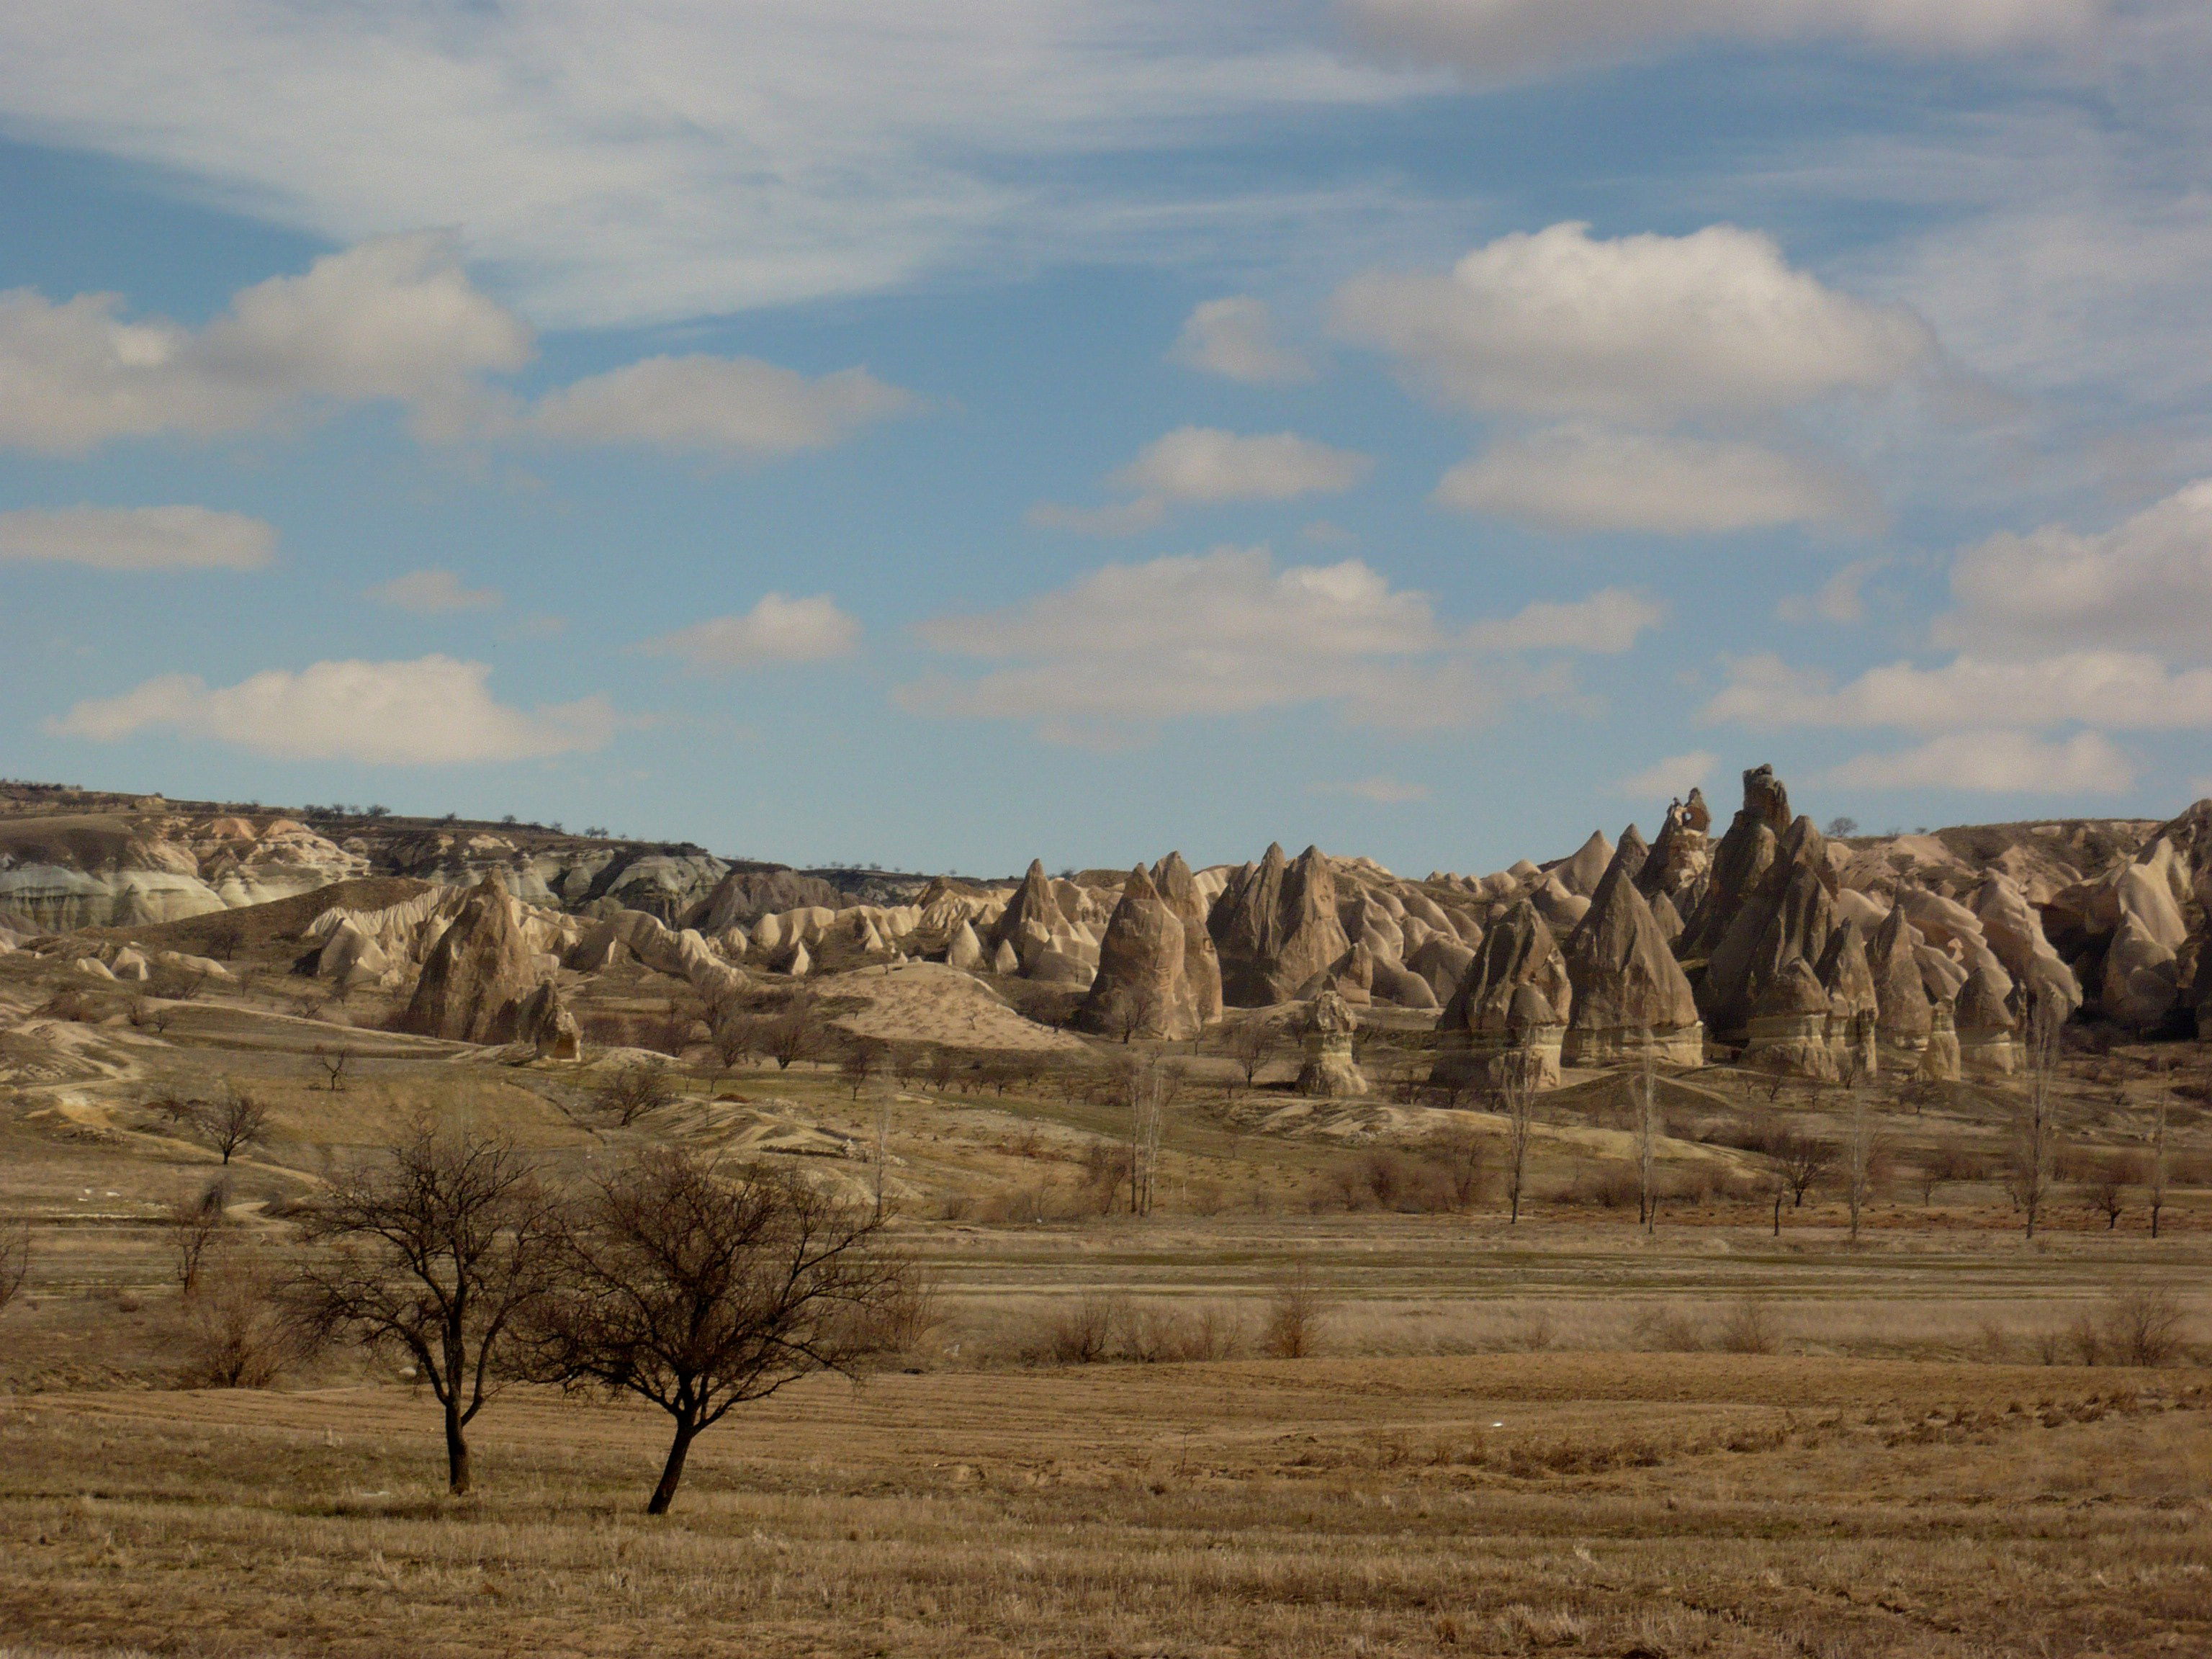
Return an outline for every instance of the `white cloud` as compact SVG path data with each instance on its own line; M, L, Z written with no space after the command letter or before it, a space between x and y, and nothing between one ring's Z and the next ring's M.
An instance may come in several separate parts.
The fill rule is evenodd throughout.
M1355 781L1320 782L1313 786L1313 793L1349 797L1377 805L1408 805L1429 800L1431 791L1425 785L1404 782L1386 775L1377 775Z
M1192 9L1174 0L749 0L742 6L639 0L623 4L330 6L305 0L77 0L0 8L0 114L11 137L147 162L239 210L343 243L403 226L458 225L539 319L559 325L640 323L880 289L956 267L1004 271L1056 255L1126 257L1133 218L1150 260L1186 255L1272 210L1281 240L1315 234L1298 202L1244 191L1240 179L1118 184L1081 162L1252 135L1322 109L1393 101L1433 87L1436 76L1381 71L1297 38L1267 9Z
M1460 637L1464 646L1486 651L1572 650L1616 655L1631 649L1640 634L1662 623L1666 613L1664 606L1633 591L1609 587L1577 602L1534 602L1511 617L1474 623Z
M110 570L260 569L272 562L277 538L273 526L245 515L191 506L128 508L21 509L0 514L0 562L60 562Z
M793 371L752 359L657 356L581 380L541 398L528 416L532 428L550 438L569 442L649 444L664 449L766 458L832 447L867 422L915 411L920 399L856 367L810 380Z
M1302 355L1280 344L1275 338L1273 313L1265 301L1252 296L1234 296L1203 302L1193 309L1170 354L1171 362L1251 385L1282 385L1310 380L1316 375L1311 363Z
M2167 650L2201 660L2212 655L2212 480L2198 481L2105 533L2085 535L2053 525L2025 535L2001 534L1957 556L1951 576L1957 610L1936 621L1934 635L1940 642L2016 651L2070 646L2103 646Z
M410 661L325 661L297 672L267 671L230 687L211 689L196 675L172 675L152 679L118 696L81 702L49 729L58 734L109 743L157 730L232 744L274 758L404 765L491 763L598 749L611 738L617 720L604 698L597 696L526 712L500 703L487 690L489 665L434 655Z
M1044 502L1030 511L1030 520L1037 526L1104 535L1131 533L1159 524L1172 507L1188 505L1212 506L1237 501L1283 501L1310 495L1343 493L1367 476L1373 465L1370 457L1331 447L1290 432L1248 437L1218 428L1187 426L1165 434L1109 479L1110 486L1133 493L1132 500L1096 509L1073 508Z
M1560 223L1534 234L1512 233L1466 255L1448 276L1370 273L1346 283L1335 295L1335 322L1344 335L1390 353L1406 379L1445 401L1484 411L1666 423L1699 413L1746 415L1798 405L1834 392L1877 391L1900 383L1937 361L1934 335L1907 309L1866 304L1790 267L1770 237L1723 224L1679 237L1649 234L1595 240L1583 223Z
M454 573L441 569L426 569L404 574L369 590L369 596L388 605L424 615L495 608L502 600L496 589L468 589Z
M1902 662L1873 668L1838 689L1819 674L1792 668L1771 653L1730 661L1730 684L1707 703L1705 717L1765 729L1796 726L1889 727L1936 732L1986 727L2039 728L2073 722L2123 730L2212 730L2212 668L2174 672L2154 656L2113 651L2083 651L2028 659L1988 659L1963 655L1932 670Z
M648 641L643 648L654 654L677 656L699 672L747 668L776 663L817 661L848 654L858 646L861 626L827 594L796 599L770 592L747 613L708 619Z
M1876 557L1851 562L1838 568L1813 595L1788 595L1777 605L1777 615L1784 621L1808 622L1818 619L1845 625L1863 620L1866 610L1863 590L1866 580L1889 563L1887 558Z
M228 312L196 331L163 319L123 321L117 295L82 295L57 306L28 289L0 294L0 445L54 453L76 453L112 439L174 432L202 436L301 422L331 404L389 399L410 406L425 428L445 430L479 399L478 374L520 368L531 356L531 333L519 319L471 286L446 236L416 234L384 237L317 260L304 275L275 277L238 292Z
M1578 423L1504 441L1444 474L1433 498L1438 504L1468 513L1494 514L1559 531L1641 531L1674 535L1725 532L1793 523L1869 519L1876 511L1868 486L1832 466L1804 461L1753 444L1623 432Z
M1514 698L1566 696L1571 686L1561 667L1534 672L1507 653L1510 649L1612 643L1626 624L1608 604L1594 611L1559 605L1557 617L1523 612L1528 625L1490 624L1458 631L1440 623L1426 595L1397 589L1361 561L1275 569L1267 549L1223 548L1205 555L1104 567L1066 586L987 614L939 618L919 627L923 642L940 652L1000 665L978 676L937 673L895 693L902 707L933 714L1036 721L1043 736L1073 742L1125 741L1178 718L1248 715L1312 704L1333 705L1348 724L1407 731L1462 726L1487 717Z
M2132 788L2137 775L2134 764L2099 732L2083 732L2061 743L2046 742L2017 730L1953 732L1902 752L1863 755L1829 769L1819 781L1829 787L1878 790L1942 789L2007 793L2067 794L2116 793Z
M1617 781L1613 787L1614 793L1638 799L1664 797L1676 799L1686 796L1691 789L1701 786L1720 764L1718 757L1708 751L1699 750L1662 758L1643 770Z
M1582 65L1613 63L1668 49L1701 37L1777 46L1812 41L1842 41L1921 55L1974 54L2068 43L2087 38L2108 12L2107 0L1345 0L1356 29L1391 58L1452 62L1477 81L1492 82Z

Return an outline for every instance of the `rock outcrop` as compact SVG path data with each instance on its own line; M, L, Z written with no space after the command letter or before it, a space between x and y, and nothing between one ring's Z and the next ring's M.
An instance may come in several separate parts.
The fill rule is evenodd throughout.
M1356 1063L1354 1050L1358 1017L1334 991L1325 990L1316 999L1303 1030L1304 1062L1293 1087L1301 1095L1334 1098L1366 1095L1370 1086Z
M1868 966L1875 988L1878 1041L1896 1065L1916 1069L1933 1028L1933 1008L1916 953L1921 941L1900 908L1893 908L1875 932L1867 951Z
M544 981L524 1000L518 1014L518 1041L531 1045L540 1060L577 1062L582 1059L581 1028L572 1012L565 1006L555 981Z
M1171 852L1154 866L1150 877L1162 900L1176 913L1184 929L1183 969L1201 1025L1209 1025L1221 1018L1224 1007L1223 978L1218 955L1207 926L1211 905L1180 852Z
M994 964L1000 947L1010 950L1020 975L1042 982L1088 989L1097 967L1097 944L1063 910L1060 889L1045 875L1041 860L1033 860L1019 889L1008 902L995 927L993 939Z
M1311 846L1294 861L1286 862L1279 844L1272 844L1259 864L1238 871L1212 908L1208 929L1218 952L1225 1002L1237 1006L1263 1006L1288 1000L1316 975L1337 963L1352 947L1337 913L1335 881L1328 860Z
M1143 866L1132 869L1105 930L1097 976L1077 1014L1078 1024L1085 1029L1116 1036L1139 1035L1176 1042L1195 1037L1203 1028L1198 998L1186 971L1186 937L1182 918L1160 895Z
M802 908L823 907L834 911L846 907L848 901L836 887L817 877L805 876L788 868L731 869L704 901L684 916L685 925L711 935L733 927L748 926L766 915Z
M1960 1069L1965 1075L2009 1076L2018 1069L2018 1055L2014 1042L2015 1021L2007 1005L2003 982L1993 969L1984 966L1972 973L1957 997L1954 1017Z
M519 923L515 904L495 873L471 889L426 959L412 999L398 1022L398 1029L420 1035L475 1043L504 1043L516 1040L521 1006L542 981L541 969Z
M1831 1000L1812 965L1797 957L1786 960L1764 986L1748 1024L1742 1063L1750 1068L1777 1071L1795 1077L1832 1080L1838 1075L1835 1051L1829 1040Z
M1596 884L1589 910L1564 947L1565 962L1573 988L1571 1012L1563 1042L1563 1064L1600 1066L1650 1058L1669 1066L1695 1066L1704 1062L1704 1032L1692 988L1668 946L1668 940L1634 881L1647 851L1632 824L1621 840L1612 864Z
M1565 1036L1575 999L1565 957L1534 905L1523 899L1494 922L1438 1023L1440 1049L1431 1076L1449 1086L1492 1086L1502 1079L1501 1061L1510 1061L1538 1088L1557 1086Z
M1937 1082L1958 1082L1962 1075L1960 1048L1955 1026L1954 1005L1947 998L1932 1004L1930 1030L1921 1055L1919 1075L1927 1080Z
M1880 1017L1879 991L1856 922L1845 920L1832 933L1815 974L1830 1002L1829 1042L1838 1077L1849 1079L1873 1079L1879 1069L1878 1033Z

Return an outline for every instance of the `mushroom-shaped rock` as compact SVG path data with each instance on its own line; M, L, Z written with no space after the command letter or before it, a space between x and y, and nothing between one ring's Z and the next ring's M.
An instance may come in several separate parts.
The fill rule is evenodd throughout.
M1986 966L1972 972L1957 998L1954 1017L1961 1069L1966 1074L2010 1075L2017 1069L2014 1018L2005 1002L2005 991L2001 978Z
M1568 939L1563 952L1573 988L1572 1011L1564 1040L1563 1063L1577 1066L1615 1064L1648 1054L1663 1064L1694 1066L1703 1063L1703 1029L1691 987L1633 878L1642 861L1640 837L1627 837L1596 888L1585 917Z
M477 1043L503 1043L515 1039L520 1006L538 984L537 965L501 877L495 871L471 890L428 955L410 1004L398 1020L399 1030L425 1036Z
M1829 1037L1839 1077L1873 1079L1878 1067L1879 994L1857 923L1845 920L1832 933L1817 969L1817 977L1830 998Z
M1202 1028L1195 999L1185 973L1186 939L1182 918L1163 898L1141 865L1131 871L1108 924L1095 979L1077 1015L1078 1024L1088 1030L1115 1036L1144 1035L1176 1042L1196 1036Z
M523 1001L518 1018L518 1040L532 1045L538 1060L570 1062L581 1059L580 1028L573 1012L567 1008L553 980L545 981Z
M1304 1060L1294 1086L1298 1094L1324 1097L1345 1097L1366 1094L1369 1085L1353 1059L1358 1017L1348 1004L1333 990L1324 989L1315 1000L1303 1031Z
M1796 1077L1832 1080L1838 1075L1836 1059L1828 1040L1831 1001L1813 966L1800 957L1788 960L1766 984L1751 1017L1742 1061L1745 1066Z

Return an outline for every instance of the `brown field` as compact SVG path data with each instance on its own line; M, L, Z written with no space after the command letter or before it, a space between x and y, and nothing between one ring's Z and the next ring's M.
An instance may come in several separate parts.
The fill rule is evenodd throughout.
M26 1293L0 1312L0 1659L54 1655L2142 1655L2212 1650L2212 1152L2204 1053L2111 1047L2069 1057L2066 1173L2032 1244L1998 1176L2012 1104L2001 1084L1875 1094L1881 1156L1856 1243L1832 1179L1774 1220L1763 1133L1843 1134L1848 1101L1714 1068L1665 1079L1656 1231L1638 1227L1625 1080L1586 1074L1547 1100L1521 1224L1501 1215L1502 1121L1395 1093L1346 1105L1297 1102L1281 1060L1247 1091L1216 1050L1199 1050L1163 1141L1156 1213L1132 1218L1097 1172L1128 1115L1072 1071L912 1076L859 1101L830 1064L719 1071L696 1052L676 1060L678 1102L625 1129L593 1113L588 1075L382 1033L375 1006L325 1007L271 952L258 977L136 1024L100 1004L57 1006L53 965L0 958L0 1224L30 1221L36 1249ZM229 1082L269 1104L270 1130L228 1167L230 1261L282 1267L290 1203L423 1115L513 1137L568 1180L654 1139L776 1160L866 1192L884 1114L896 1234L935 1285L936 1322L863 1386L818 1378L734 1416L700 1441L672 1517L641 1514L666 1440L657 1413L513 1391L477 1424L477 1494L447 1498L431 1403L350 1351L293 1364L272 1389L192 1389L216 1298L180 1296L161 1216L222 1172L153 1102ZM2150 1102L2167 1104L2175 1178L2156 1241L2136 1180L2116 1221L2093 1201L2097 1159L2140 1156ZM2157 1367L2122 1364L2125 1297L2169 1296L2184 1327ZM1305 1358L1266 1358L1265 1331L1295 1278L1322 1304ZM603 987L584 1012L653 1027L673 993L647 981ZM1969 1172L1927 1190L1916 1175L1939 1147L1971 1154ZM1439 1172L1472 1148L1480 1176L1456 1200ZM335 1093L313 1054L338 1044L353 1055Z

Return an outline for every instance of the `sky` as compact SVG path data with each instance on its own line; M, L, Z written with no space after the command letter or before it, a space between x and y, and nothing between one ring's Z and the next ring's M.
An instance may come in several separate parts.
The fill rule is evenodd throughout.
M794 862L967 872L1121 865L1177 848L1201 866L1314 842L1415 874L1559 856L1702 783L1724 817L1742 768L1772 762L1802 810L1878 830L1983 820L2172 814L2212 778L2212 8L2188 0L19 0L0 11L0 775L208 799L520 817Z

